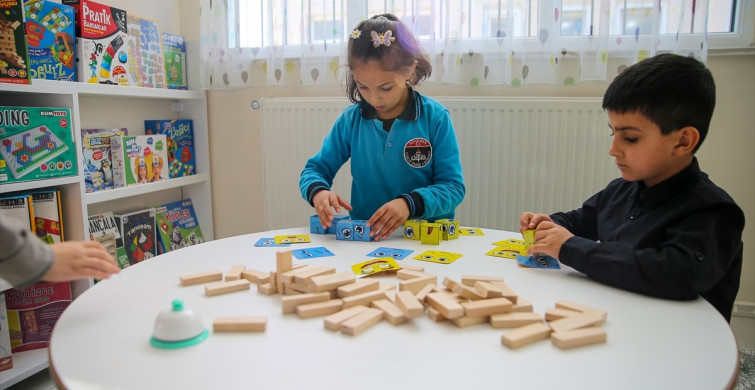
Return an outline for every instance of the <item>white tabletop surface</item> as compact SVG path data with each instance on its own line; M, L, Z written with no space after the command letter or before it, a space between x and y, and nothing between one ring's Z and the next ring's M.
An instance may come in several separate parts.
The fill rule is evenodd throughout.
M334 235L310 234L306 228L252 234L217 240L162 255L126 269L114 277L96 284L76 299L58 321L50 343L51 366L62 385L71 389L297 389L428 389L494 388L613 389L724 389L736 375L738 356L736 342L727 322L703 299L681 302L656 299L602 285L567 267L555 271L519 267L514 260L485 255L496 241L522 237L517 233L483 229L485 236L466 236L434 246L403 239L399 234L380 242L337 241ZM424 316L395 327L385 320L355 337L323 329L323 318L300 319L296 314L281 315L281 295L266 296L258 292L253 283L250 290L211 297L204 295L204 285L180 287L179 275L216 270L225 272L238 263L265 272L276 269L276 251L287 248L254 247L259 238L285 234L308 234L312 243L291 245L290 249L325 246L336 256L293 262L335 266L338 272L349 272L351 265L370 259L367 254L380 246L415 250L397 263L424 267L426 272L460 281L462 275L500 276L522 297L533 303L535 312L543 313L560 300L568 300L607 311L607 343L562 351L546 340L514 350L500 344L504 329L493 329L488 323L461 329L448 322L436 323ZM156 317L178 297L199 313L210 332L208 339L195 346L170 350L153 348L149 343ZM265 333L212 333L212 320L221 316L266 316L268 321ZM464 254L452 264L439 264L410 259L426 250L440 250ZM381 282L396 283L396 276L377 276Z

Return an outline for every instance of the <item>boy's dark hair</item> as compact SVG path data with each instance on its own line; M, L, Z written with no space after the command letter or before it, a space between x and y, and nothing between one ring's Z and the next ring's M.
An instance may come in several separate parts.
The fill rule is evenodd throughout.
M353 74L350 70L355 66L373 60L379 61L385 71L395 71L412 66L414 61L418 62L414 72L408 82L412 87L431 75L432 67L427 57L419 43L404 24L394 14L386 13L364 20L357 25L354 31L360 33L357 39L353 34L348 43L348 70L346 76L346 83L347 95L352 102L362 101L362 97L359 92ZM372 31L384 37L389 29L394 39L389 45L381 44L375 48L371 35Z
M692 153L696 152L706 137L715 105L715 84L711 72L698 59L672 54L660 54L642 61L627 68L612 81L603 98L603 109L619 113L638 112L660 127L661 133L665 135L686 126L696 127L700 135L700 140Z

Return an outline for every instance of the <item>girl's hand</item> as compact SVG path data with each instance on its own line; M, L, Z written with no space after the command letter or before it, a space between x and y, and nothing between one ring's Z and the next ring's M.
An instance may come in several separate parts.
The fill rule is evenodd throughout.
M316 193L313 198L313 205L323 228L326 229L331 226L335 215L333 212L334 208L336 213L341 213L341 207L343 207L347 210L352 210L352 206L337 194L334 192L327 190L321 190Z
M410 214L408 205L404 199L395 199L381 206L366 223L371 229L370 235L377 241L387 238L408 219Z

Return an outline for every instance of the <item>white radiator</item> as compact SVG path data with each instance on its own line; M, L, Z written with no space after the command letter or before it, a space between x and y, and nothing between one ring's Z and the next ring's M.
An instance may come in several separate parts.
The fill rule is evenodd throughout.
M467 196L457 209L456 218L462 226L489 228L517 231L519 215L524 211L550 213L578 208L584 200L602 188L619 173L607 151L611 140L606 116L598 99L449 97L437 99L450 110L459 144ZM299 195L298 182L300 173L307 159L317 152L336 118L349 103L346 98L273 98L262 100L262 132L264 161L266 225L268 229L306 226L315 210ZM350 196L350 168L348 163L338 172L333 189L348 200Z

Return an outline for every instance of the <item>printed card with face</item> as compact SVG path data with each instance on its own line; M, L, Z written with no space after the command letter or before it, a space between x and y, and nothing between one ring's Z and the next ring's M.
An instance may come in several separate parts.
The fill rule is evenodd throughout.
M511 259L516 259L516 256L521 255L526 255L526 251L525 253L524 250L513 249L509 247L496 247L485 254L491 256L504 258Z
M367 254L367 256L374 257L390 257L396 260L401 260L405 258L414 251L412 250L401 249L384 247L380 247Z
M309 235L281 235L276 237L275 235L274 240L276 244L289 244L310 243L311 241Z
M351 266L352 272L359 278L383 272L400 270L401 268L392 257L382 257L355 264Z
M334 256L334 253L324 247L313 247L315 248L297 249L292 251L292 253L296 258L300 260L305 259L310 259L317 258L321 257Z
M541 254L536 257L529 255L524 256L520 255L516 255L517 262L522 266L533 268L556 269L561 269L560 265L557 259L543 254Z
M446 264L450 264L458 259L463 255L455 253L442 251L431 250L421 253L420 255L413 257L417 260Z
M492 243L494 245L498 247L505 247L510 249L525 250L526 248L525 243L523 240L515 239L511 238L513 239L507 239Z
M287 247L291 245L287 243L285 244L280 244L276 243L274 238L270 237L268 238L260 238L255 244L256 247Z
M459 235L464 236L484 236L484 232L479 228L471 227L460 227L459 230Z

